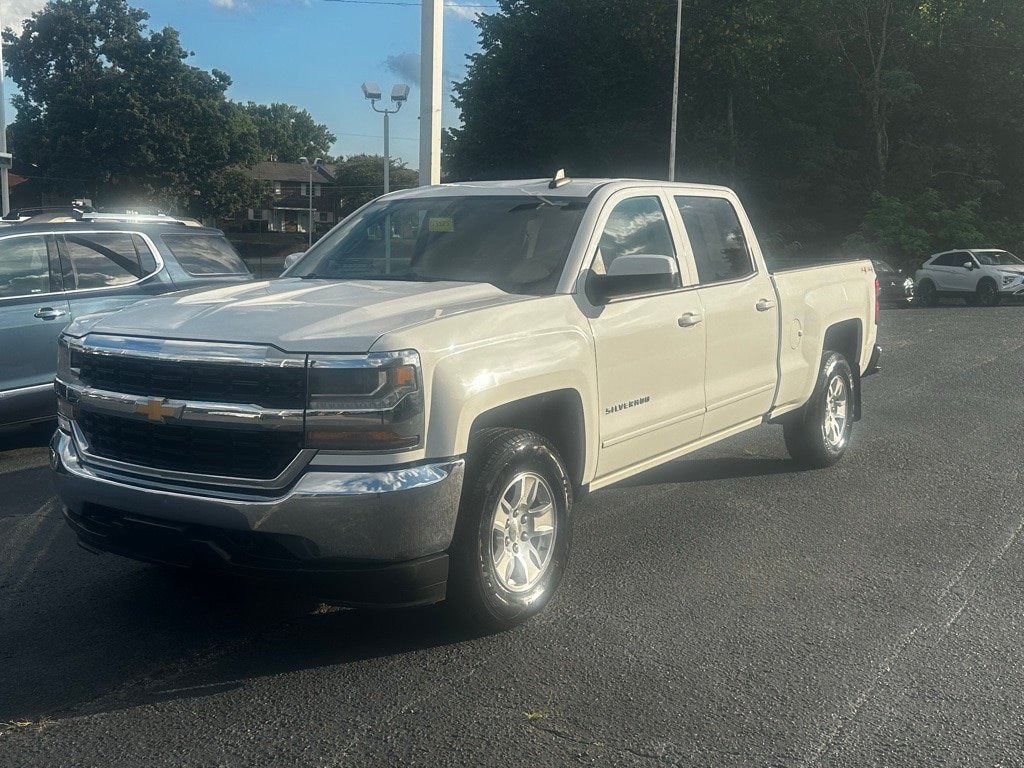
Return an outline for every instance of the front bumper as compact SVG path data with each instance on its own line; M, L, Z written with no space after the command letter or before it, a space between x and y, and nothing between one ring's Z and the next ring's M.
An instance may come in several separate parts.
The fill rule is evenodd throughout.
M51 460L66 518L85 548L178 566L205 566L244 574L281 579L307 586L326 599L356 605L415 605L444 599L450 546L458 510L464 467L461 458L434 464L388 468L376 471L323 471L307 469L286 491L245 493L236 488L187 487L114 472L84 463L71 436L58 430L51 443Z

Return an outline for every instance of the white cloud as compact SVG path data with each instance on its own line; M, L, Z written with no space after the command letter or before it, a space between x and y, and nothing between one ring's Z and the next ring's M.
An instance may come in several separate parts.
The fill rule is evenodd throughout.
M46 5L47 0L3 0L0 4L0 21L4 27L12 27L16 32L20 32L21 23L29 17L32 13L41 9Z
M473 21L482 13L484 13L487 9L478 6L485 0L475 0L473 4L463 5L454 2L445 5L445 11L451 15L461 19Z

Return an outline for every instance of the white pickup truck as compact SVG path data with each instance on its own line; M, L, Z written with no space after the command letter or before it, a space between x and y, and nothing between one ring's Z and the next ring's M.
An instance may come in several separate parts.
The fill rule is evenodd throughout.
M61 337L57 381L60 420L50 455L66 517L85 548L183 567L204 566L295 580L330 601L351 605L416 605L446 600L461 615L491 627L508 627L542 610L561 580L569 552L573 499L762 423L782 424L790 453L803 465L828 466L844 455L861 408L861 377L877 368L875 277L869 260L770 273L738 197L723 187L630 180L556 179L442 185L392 193L361 208L330 232L277 280L153 298L111 314L76 320Z

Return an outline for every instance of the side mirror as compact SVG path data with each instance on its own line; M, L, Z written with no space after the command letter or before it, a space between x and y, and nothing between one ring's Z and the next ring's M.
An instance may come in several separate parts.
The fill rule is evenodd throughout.
M605 275L591 273L587 280L586 289L587 294L593 304L602 305L613 299L626 296L665 291L679 288L681 284L675 260L669 256L650 254L623 255L614 260Z
M301 259L301 257L305 255L305 252L295 252L287 255L284 260L282 275L292 266Z
M963 267L969 270L973 271L974 267L975 269L973 262L969 261L963 264Z

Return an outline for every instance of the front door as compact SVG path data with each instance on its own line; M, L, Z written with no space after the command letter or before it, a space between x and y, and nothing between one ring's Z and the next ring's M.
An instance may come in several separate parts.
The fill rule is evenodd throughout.
M700 299L696 291L687 288L685 273L680 288L663 292L622 298L588 310L596 348L601 448L596 472L599 479L665 454L699 439L704 412L705 327ZM591 272L605 274L616 258L625 255L650 254L670 256L678 265L677 252L659 191L645 193L632 190L611 198L597 230L602 233L594 247Z

